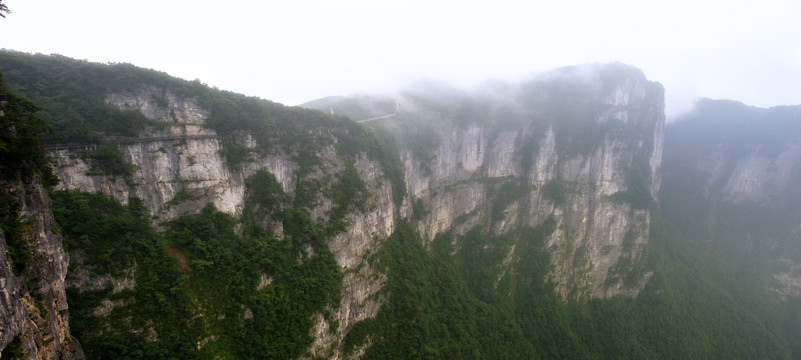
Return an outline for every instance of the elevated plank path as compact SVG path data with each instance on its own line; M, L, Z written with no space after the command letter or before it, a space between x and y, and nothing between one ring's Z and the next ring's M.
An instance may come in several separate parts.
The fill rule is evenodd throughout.
M107 137L102 142L70 143L46 144L45 146L48 151L69 150L75 149L96 150L98 145L103 144L115 144L119 145L124 144L132 144L165 141L197 140L202 139L212 139L226 137L221 135L172 135L170 136L161 136L136 138L126 137Z
M360 120L356 120L357 123L361 123L373 121L390 118L397 116L400 112L399 108L399 104L396 100L395 105L395 112L393 113ZM333 115L334 113L334 109L333 105L330 109L331 114Z
M96 150L99 144L131 144L164 141L171 141L192 140L207 139L224 138L228 135L172 135L170 136L140 137L105 137L102 141L94 142L72 143L59 143L45 144L47 151L72 150L78 149L87 150ZM396 111L393 113L361 120L355 122L361 123L396 117L400 113L396 102ZM333 113L333 109L330 111Z
M361 123L367 122L384 119L394 117L398 115L400 113L396 112L391 114L375 117L361 120L357 120L356 122Z

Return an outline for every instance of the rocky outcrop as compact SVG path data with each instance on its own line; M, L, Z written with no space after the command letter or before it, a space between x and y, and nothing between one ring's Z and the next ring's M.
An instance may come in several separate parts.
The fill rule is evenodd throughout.
M520 124L517 129L501 131L490 121L472 124L454 130L446 129L438 134L441 142L432 152L433 159L428 169L408 150L403 156L409 193L415 198L422 199L430 211L418 224L418 229L428 240L445 231L463 232L480 225L490 232L500 234L518 226L538 226L552 216L557 222L557 228L548 241L554 268L550 278L557 283L557 290L564 298L607 297L619 294L636 295L650 275L641 273L638 283L624 286L619 274L630 271L616 266L623 263L636 263L644 254L650 223L650 208L621 201L615 201L615 197L632 190L629 178L637 166L646 166L647 192L655 199L661 182L660 171L664 132L664 100L661 86L646 80L642 73L632 69L601 96L604 110L583 121L599 124L619 124L613 130L595 135L603 139L599 146L586 153L572 154L561 152L558 145L560 129L533 121ZM519 194L510 203L497 205L500 200L494 195L504 183L509 182L519 189ZM502 216L495 216L491 213L498 205L504 209ZM643 130L632 134L623 134L632 128Z
M785 145L778 154L761 154L756 147L739 159L730 159L734 166L729 174L719 174L721 178L709 179L713 182L724 181L723 191L727 199L737 202L752 201L757 202L767 200L786 192L797 183L798 176L801 171L801 141L794 141ZM721 160L725 157L721 154L716 157ZM716 166L723 167L723 163Z
M24 225L21 234L24 244L16 244L30 252L25 268L14 271L15 264L6 255L9 249L6 235L0 230L0 281L0 348L2 352L22 351L29 359L83 359L83 354L80 345L70 334L68 319L68 306L65 291L65 279L69 262L69 258L64 250L60 233L51 213L48 193L36 178L30 182L19 181L3 184L2 188L6 189L20 204L19 215Z
M206 203L213 202L219 210L237 216L242 214L245 198L245 179L263 169L273 174L285 193L294 194L299 166L292 157L279 151L251 158L239 171L231 171L220 153L221 143L213 131L199 126L197 118L208 115L193 100L180 98L167 92L150 88L138 94L111 94L106 101L125 110L139 110L150 119L172 124L165 129L144 134L139 142L120 143L119 147L126 161L136 165L136 172L128 178L90 174L90 165L72 149L56 150L51 153L57 161L57 171L62 180L59 189L80 190L107 194L126 204L130 197L139 197L154 216L154 224L199 211ZM337 326L334 330L322 315L316 316L314 332L316 340L309 352L314 356L339 357L338 349L330 344L339 343L355 322L376 316L382 300L376 296L384 279L366 264L366 256L377 250L379 244L374 239L387 238L393 232L398 213L392 197L392 188L378 162L362 156L353 164L370 191L368 211L349 214L347 229L329 240L329 246L344 274L342 298L338 308L333 310ZM332 146L321 148L317 155L321 164L303 176L312 180L330 179L345 167L344 161ZM109 285L126 286L128 278L92 277L71 274L71 286L86 290ZM316 221L325 221L332 206L331 200L321 198L309 207L310 214ZM252 149L257 143L247 134L239 134L233 140ZM279 224L272 224L273 232L279 237L282 233ZM157 105L155 99L164 99L167 105Z
M727 250L720 256L745 259L759 258L771 262L768 272L777 280L769 286L787 298L801 295L801 257L796 249L801 236L798 225L801 212L801 193L798 188L801 178L801 122L801 106L781 106L766 109L748 106L735 101L702 99L696 105L694 110L670 125L666 140L669 146L665 154L665 172L666 186L680 202L693 202L695 209L694 215L704 222L705 233L693 232L692 221L684 230L688 238L712 249L718 248Z
M798 119L801 115L801 106L785 106L766 109L753 107L735 101L702 99L696 105L695 110L672 124L667 138L671 146L666 159L666 166L670 166L666 175L677 176L690 169L697 171L704 183L700 185L705 196L719 196L718 200L736 203L750 202L766 204L795 191L795 185L801 177L801 142L797 139L801 132Z
M490 234L502 234L520 226L539 226L552 217L558 226L547 242L554 271L549 275L563 299L636 295L650 274L643 272L634 284L624 284L620 275L644 256L650 222L650 209L617 199L633 188L629 177L634 168L644 168L646 192L654 197L659 188L664 117L662 87L646 80L640 71L629 69L601 92L601 109L582 121L606 125L597 146L586 152L564 153L560 146L565 131L552 123L532 121L501 127L492 118L435 130L439 142L424 161L412 147L400 150L408 194L400 207L394 203L392 186L380 163L363 155L357 157L354 166L370 192L367 209L348 214L345 231L328 239L328 245L343 273L342 300L329 316L315 315L312 333L316 339L309 350L310 357L342 358L339 346L353 324L376 315L385 299L379 290L386 279L368 264L367 258L381 247L381 240L391 236L398 218L412 219L412 204L421 204L424 210L413 217L419 232L428 242L447 230L460 234L478 226ZM314 180L332 179L346 165L333 146L322 147L317 154L318 164L301 172L299 163L279 147L248 159L239 170L231 171L220 153L222 139L201 125L209 113L195 101L171 94L168 90L149 88L137 93L109 94L105 101L122 109L140 111L149 118L167 123L168 127L142 135L141 141L118 144L124 158L138 168L130 178L86 174L91 167L73 150L54 150L61 189L75 189L108 194L125 203L131 195L141 199L154 216L154 224L200 210L207 202L214 202L218 209L236 216L243 213L246 179L261 169L271 172L287 194L294 194L300 176ZM333 204L324 197L308 207L313 218L325 222ZM248 133L239 133L229 139L253 149L257 143ZM520 260L512 249L503 266L512 267ZM496 196L505 186L516 195L502 201ZM87 284L115 279L75 279L75 284ZM433 114L436 119L452 121L454 114ZM392 120L426 114L404 113L401 105L401 114ZM274 224L274 233L281 236L281 229ZM523 100L523 111L538 111L527 107Z
M89 192L104 193L114 197L125 205L130 197L137 197L143 200L159 222L168 220L202 207L205 203L214 202L218 209L233 214L241 214L242 198L244 194L243 174L231 173L219 152L220 140L214 131L202 127L203 120L209 115L194 100L181 98L171 93L151 88L136 94L110 94L106 101L124 110L138 110L152 120L161 121L171 125L163 129L142 134L141 140L118 143L125 161L137 166L137 171L129 178L109 176L90 175L90 165L73 150L67 149L57 150L50 154L57 160L58 174L62 180L59 189L78 189ZM172 201L179 193L185 195L180 201ZM265 165L272 165L271 159L265 159ZM165 104L160 105L155 102L160 98ZM278 178L283 173L276 170ZM282 166L279 160L274 166Z

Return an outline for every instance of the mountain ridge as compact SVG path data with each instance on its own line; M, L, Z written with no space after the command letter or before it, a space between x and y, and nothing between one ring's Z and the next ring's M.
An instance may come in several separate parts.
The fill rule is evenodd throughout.
M66 281L76 330L88 357L103 354L181 354L186 357L249 356L249 348L279 358L391 358L401 355L480 358L504 353L513 358L560 357L671 357L658 340L686 342L693 333L662 317L707 313L715 306L701 300L694 304L681 296L685 273L667 253L683 254L684 242L673 240L662 219L664 210L673 222L676 214L662 202L681 210L674 175L665 190L662 167L665 133L663 88L631 66L616 64L567 67L518 84L495 83L469 91L408 90L392 97L334 97L316 102L321 112L290 107L180 81L139 74L133 67L108 67L117 82L68 114L85 122L102 113L111 134L123 134L118 124L129 124L145 142L114 143L97 134L84 140L99 141L96 149L53 149L62 183L56 188L54 213L63 227L73 260ZM744 339L741 332L720 336L717 327L707 341L673 354L676 358L704 354L771 350L772 358L789 348L769 330L728 349L724 339ZM12 90L51 104L47 89L24 84L23 66L9 70ZM142 322L133 314L154 311L157 302L186 330L178 334L169 322ZM118 237L81 225L93 221L89 203L108 210L97 218L124 229ZM398 112L395 117L357 125L348 118L376 117L385 111ZM46 119L59 123L69 119L45 106ZM75 73L104 67L80 62L70 65ZM661 327L643 331L646 318L655 319ZM792 261L781 279L792 284ZM704 266L687 256L687 269ZM712 290L704 296L720 300L726 296ZM28 58L18 53L2 53L18 60ZM37 58L37 63L65 60ZM538 326L549 323L547 334ZM699 324L682 317L690 327Z

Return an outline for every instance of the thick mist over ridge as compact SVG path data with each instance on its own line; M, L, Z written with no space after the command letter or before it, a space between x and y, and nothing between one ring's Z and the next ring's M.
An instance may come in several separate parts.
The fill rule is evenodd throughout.
M461 87L450 83L428 80L422 80L408 84L397 90L370 93L366 91L344 96L330 96L309 101L299 106L331 112L335 114L348 116L357 121L369 121L386 118L393 114L419 112L421 103L428 104L437 104L442 107L441 111L462 106L473 107L478 113L464 116L482 118L481 122L493 122L496 117L515 116L539 116L549 108L555 107L569 99L585 97L591 101L614 102L614 98L601 99L603 92L612 90L610 86L623 78L634 75L647 78L646 74L636 67L618 62L564 66L539 73L517 80L490 79L474 85Z
M22 130L26 123L13 111L25 104L19 93L41 105L44 119L60 135L83 143L73 146L22 139L5 125L0 150L31 149L7 174L25 174L26 162L37 160L45 180L49 153L61 182L48 191L34 179L32 189L20 190L23 178L1 183L3 200L33 214L38 246L21 242L15 206L3 208L0 247L7 245L9 255L0 265L12 306L0 306L0 321L25 327L0 326L3 351L66 355L82 346L88 358L140 354L147 359L171 354L176 357L365 358L421 357L440 358L799 358L801 335L801 248L799 240L799 106L761 109L733 101L701 101L689 120L665 126L664 87L633 66L616 63L562 67L524 82L491 81L468 89L428 82L394 95L333 96L305 104L321 111L290 107L127 65L105 65L61 57L0 52L10 108L5 117ZM37 251L30 259L20 249ZM32 200L16 194L40 194Z
M640 4L622 0L602 2L574 1L544 4L509 1L427 2L389 1L374 3L355 1L328 2L312 0L280 4L237 1L223 6L207 2L172 1L168 5L152 1L123 4L89 1L67 4L61 1L5 1L12 13L0 23L0 33L5 34L1 47L34 53L56 53L75 58L104 62L124 62L162 71L187 79L198 79L214 86L294 106L323 96L392 91L423 78L468 87L491 78L514 82L531 74L570 64L621 61L641 68L651 80L661 82L666 88L666 111L669 119L690 109L696 97L734 99L762 107L801 103L801 58L793 45L800 26L795 18L801 11L801 2L782 0L755 2L681 1L662 4Z

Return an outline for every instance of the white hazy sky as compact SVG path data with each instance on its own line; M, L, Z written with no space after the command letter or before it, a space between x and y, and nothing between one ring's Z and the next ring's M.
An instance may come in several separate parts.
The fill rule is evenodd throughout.
M36 53L56 54L99 62L125 62L229 90L294 105L323 96L393 90L420 79L433 79L464 87L492 78L515 80L556 67L592 62L620 61L641 68L648 78L665 85L668 117L687 110L696 97L727 98L762 107L801 103L801 0L674 0L670 1L622 0L477 1L415 0L391 1L321 0L253 1L157 0L123 1L97 0L3 0L13 13L0 20L0 48Z

